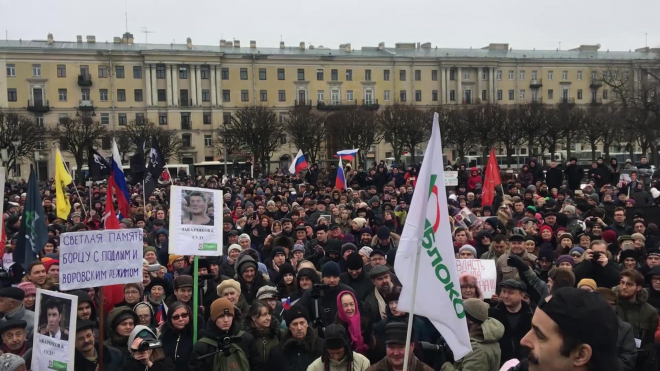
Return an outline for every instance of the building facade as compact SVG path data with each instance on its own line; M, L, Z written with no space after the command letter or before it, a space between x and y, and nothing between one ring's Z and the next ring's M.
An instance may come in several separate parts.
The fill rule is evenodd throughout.
M398 102L427 108L439 105L465 105L491 103L508 104L532 103L555 104L563 100L578 104L607 103L613 95L602 83L602 74L612 67L628 70L638 79L644 79L640 71L656 62L660 50L644 48L628 52L599 51L600 45L584 45L568 51L513 50L508 44L493 44L481 49L452 49L433 47L429 44L397 43L393 49L380 42L379 47L364 47L356 51L347 43L336 49L301 44L295 47L287 46L282 42L279 48L260 48L253 40L247 46L238 42L221 40L218 46L197 46L189 38L186 44L136 44L131 33L110 42L97 42L94 36L81 37L75 42L55 41L51 34L45 41L0 40L0 72L0 94L0 109L18 110L33 116L45 128L56 125L61 117L91 114L112 133L132 120L147 119L168 130L176 130L181 137L183 145L178 159L170 159L170 163L200 164L226 160L216 144L220 139L220 130L236 111L246 106L261 105L275 109L282 120L295 105L309 105L320 111L335 110L337 105L361 105L375 109ZM272 168L286 165L297 151L294 144L283 135L281 148L271 160ZM45 140L39 164L42 179L53 176L53 166L48 166L57 145ZM390 147L382 142L370 150L368 158L378 160L390 156ZM21 170L13 175L26 177L31 160L24 159ZM73 168L76 164L71 154L63 151L64 158ZM101 153L109 153L109 137L102 141Z

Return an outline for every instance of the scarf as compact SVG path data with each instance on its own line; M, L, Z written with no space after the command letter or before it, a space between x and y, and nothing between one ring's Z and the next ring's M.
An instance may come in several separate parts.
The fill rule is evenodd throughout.
M378 303L379 311L381 315L381 319L385 319L386 317L386 311L387 305L384 300L380 293L379 293L377 288L374 288L375 293L375 297Z
M342 322L346 323L348 326L348 330L350 335L353 348L356 352L364 354L368 349L368 345L365 344L361 331L361 319L358 306L358 302L354 295L349 291L346 290L339 293L337 300L338 315ZM355 305L355 314L349 318L344 310L341 301L341 297L345 294L349 294L353 298Z

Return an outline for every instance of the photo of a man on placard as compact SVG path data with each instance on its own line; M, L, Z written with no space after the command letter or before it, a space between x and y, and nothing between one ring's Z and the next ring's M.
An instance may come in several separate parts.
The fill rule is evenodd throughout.
M213 194L209 192L182 190L182 224L193 225L198 225L213 226L214 224L213 214L209 215L209 209L213 210Z
M65 305L60 299L50 298L46 298L42 303L41 317L39 320L39 333L46 336L61 340L68 340L69 334L68 324L63 319L68 318L70 310L70 302L65 315Z

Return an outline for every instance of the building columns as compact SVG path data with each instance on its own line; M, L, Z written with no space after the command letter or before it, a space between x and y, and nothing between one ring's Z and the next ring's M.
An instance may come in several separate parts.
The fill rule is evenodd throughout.
M495 71L494 67L490 67L489 70L489 99L490 103L496 103L496 97L494 87L494 83L495 77L494 75Z
M440 88L441 94L441 101L444 105L445 104L447 103L447 99L446 74L446 67L441 67L439 73L440 71L441 79L440 77L441 83L441 90Z
M173 65L172 68L172 79L173 101L173 105L175 106L179 106L180 104L180 98L178 86L178 65Z
M462 81L462 67L457 67L457 96L457 100L458 104L462 104L463 102Z
M155 65L150 65L152 71L151 76L151 81L150 81L152 88L151 86L152 98L152 105L157 107L158 103L158 92L157 77L156 72L157 66Z
M145 72L145 87L147 99L147 107L149 107L153 106L152 86L151 83L151 65L146 65L144 66Z
M171 106L173 105L172 92L172 81L171 74L172 66L168 64L167 66L166 64L166 88L167 106Z
M473 101L477 102L476 101L476 99L480 99L479 100L482 104L482 94L481 89L482 79L481 74L482 76L483 68L481 67L477 67L477 77L476 75L477 81L477 88L476 97L473 97Z
M196 80L197 66L195 65L190 65L190 95L192 102L192 106L197 106L198 104L198 99L201 100L201 97L197 98L197 78Z
M210 80L211 88L210 86L211 96L211 103L212 107L217 105L216 97L217 93L216 86L216 66L212 65L210 67Z
M197 99L197 105L201 105L203 101L202 96L201 72L202 65L198 65L197 64L196 69L196 79L197 95L196 93Z

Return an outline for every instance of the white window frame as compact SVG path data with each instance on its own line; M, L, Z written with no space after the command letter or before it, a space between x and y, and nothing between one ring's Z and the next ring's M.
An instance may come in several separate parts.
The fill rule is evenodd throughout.
M525 80L525 70L520 70L519 73L519 80Z
M524 100L525 98L525 89L519 89L519 99Z
M497 70L496 77L497 80L500 81L502 80L502 70Z
M549 70L548 73L548 80L553 80L554 73L553 70Z
M469 81L471 78L471 71L467 70L465 71L464 72L464 79L465 81Z
M346 93L346 101L349 102L353 101L354 99L354 94L353 90L347 90Z
M365 104L370 105L374 103L374 99L373 98L374 94L373 89L365 89L364 96Z
M15 64L7 64L6 67L7 77L15 77L16 75L16 71Z
M317 93L317 99L319 102L323 102L324 100L324 90L318 90Z
M331 104L341 104L341 93L339 89L332 89L331 92Z
M577 73L577 80L582 80L582 72L583 72L582 70L578 70Z
M538 80L538 71L534 70L532 70L531 74L531 78L533 82L534 81Z
M514 80L514 72L513 70L509 70L508 73L508 77L510 81Z
M212 147L213 145L213 141L212 134L205 134L204 137L204 146L207 147Z
M390 100L390 90L385 90L384 93L384 101L389 102Z
M568 79L568 72L567 70L563 70L562 73L562 81L567 81Z
M32 67L32 73L33 77L41 77L42 73L41 66L40 64L33 64Z

